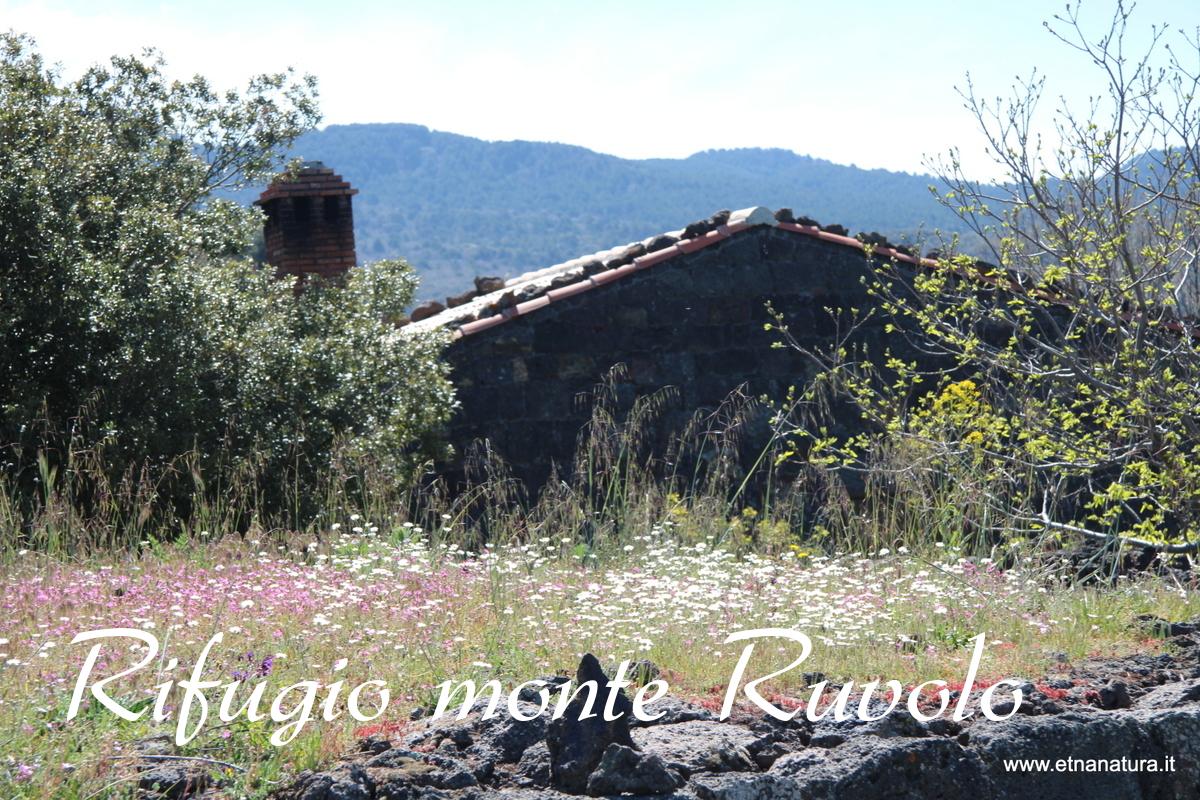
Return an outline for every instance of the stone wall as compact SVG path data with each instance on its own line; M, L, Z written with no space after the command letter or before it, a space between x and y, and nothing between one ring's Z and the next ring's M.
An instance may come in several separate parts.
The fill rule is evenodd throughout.
M820 346L832 343L837 323L827 309L867 309L872 302L863 283L870 270L866 254L851 240L836 242L761 223L739 231L711 246L678 254L577 295L558 298L551 303L455 340L447 351L462 408L452 424L451 438L460 452L470 441L486 437L526 483L540 486L552 464L570 465L578 436L592 412L586 398L616 363L628 368L617 386L623 404L669 385L678 391L660 417L658 436L681 429L697 410L712 409L743 383L750 395L783 398L789 386L809 379L814 366L793 349L771 347L779 335L765 330L768 300L784 315L792 333L806 345ZM876 352L883 351L883 320L877 319L861 330L855 340Z

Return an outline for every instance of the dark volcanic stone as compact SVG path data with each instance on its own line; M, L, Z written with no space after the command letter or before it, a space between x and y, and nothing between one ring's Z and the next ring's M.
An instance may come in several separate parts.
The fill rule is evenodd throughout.
M411 321L417 322L435 315L445 310L446 307L441 303L436 301L429 301L413 309L411 313Z
M561 718L551 721L547 729L546 741L550 756L551 778L554 786L573 793L582 793L587 790L589 777L599 764L608 746L613 743L636 749L630 734L628 718L632 711L632 702L619 690L612 706L617 718L610 722L603 720L604 708L611 690L606 686L608 679L596 657L589 653L584 655L577 671L576 688L589 681L594 681L598 688L592 716L582 719L588 695L586 691L580 692L566 708Z
M600 796L616 794L664 794L672 791L682 783L680 777L669 769L659 756L651 754L642 754L628 747L614 743L606 749L599 765L592 773L587 782L587 794L594 796Z
M758 737L746 747L759 769L768 769L780 757L790 752L794 752L809 745L812 733L811 723L803 717L784 722L770 717L764 717L749 724L749 730Z
M881 720L780 721L739 710L730 721L685 718L697 710L676 698L664 698L671 720L629 729L596 716L578 721L583 699L562 720L548 725L548 714L517 728L506 713L483 721L486 700L478 701L464 719L427 719L396 743L370 738L335 766L318 774L305 773L272 796L277 800L566 800L574 794L724 800L1015 800L1032 797L1048 800L1167 800L1200 798L1200 678L1180 678L1198 669L1195 650L1092 660L1069 666L1072 688L1053 715L1046 710L1048 698L1028 684L1022 688L1040 709L997 722L974 715L960 724L946 718L920 723L899 708ZM1156 762L1158 771L1134 767L1013 770L1014 760L1119 760ZM598 661L588 656L580 665L578 679L599 684L594 710L601 713L609 691ZM1131 707L1099 710L1101 691L1130 696ZM160 772L159 791L175 798L178 771ZM629 698L615 696L618 712L631 713ZM146 741L138 747L145 753L166 745ZM524 715L537 708L519 700ZM145 787L152 765L141 776Z
M859 233L856 238L865 244L878 247L890 247L890 243L885 236L877 232L871 232L869 233Z
M634 259L646 254L648 251L645 244L639 242L630 245L621 252L621 257L626 263L630 262Z
M295 796L297 800L371 800L375 787L365 768L359 764L351 764L343 768L339 767L331 772L315 775L301 785Z
M660 234L650 239L646 244L646 251L649 253L664 249L673 245L677 242L677 238L666 234Z
M1136 704L1137 708L1156 709L1171 709L1194 703L1200 702L1200 680L1193 679L1185 682L1171 683L1151 690L1140 698Z
M539 787L547 787L550 783L550 757L548 748L544 742L539 742L526 750L516 766L516 774L521 777L523 783Z
M454 308L465 304L475 297L477 293L473 290L469 290L461 294L454 296L447 297L446 302L446 306L450 308Z
M1152 718L1138 716L1131 712L1083 713L1073 711L1053 716L1015 717L1004 722L973 725L969 749L979 754L985 766L992 792L975 795L1005 798L1038 797L1047 800L1077 800L1082 797L1118 800L1125 798L1176 798L1195 797L1200 775L1195 757L1200 754L1200 715L1164 713ZM1084 759L1161 758L1168 753L1177 756L1176 772L1011 771L1005 768L1005 759Z
M659 755L668 767L686 776L696 773L704 772L753 771L757 766L749 750L758 743L759 736L746 727L721 722L697 720L664 726L636 729L634 739L644 753Z
M366 767L387 777L377 782L414 784L448 790L465 788L477 784L477 779L463 761L438 753L424 753L395 749L376 756L366 763Z
M488 276L479 276L474 279L474 283L476 290L479 294L484 294L489 293L503 289L505 285L505 281L502 277Z
M211 781L210 775L192 764L163 762L140 773L138 777L138 787L145 795L172 799L193 797L208 787Z
M614 269L628 264L632 262L632 257L625 254L625 251L609 258L603 262L603 265L606 270Z
M649 727L659 725L669 725L696 720L717 721L716 714L700 706L689 703L671 694L649 703L643 705L643 712L650 715L662 715L656 719L645 721L631 717L629 723L631 727Z
M523 686L517 696L522 701L535 704L542 702L539 694L543 689L551 694L553 703L553 697L557 687L564 683L569 682L569 677L553 675L551 676L544 676L538 679L544 682L545 686Z
M942 739L884 738L862 736L836 749L813 749L787 755L778 760L765 776L733 779L724 784L725 791L721 794L701 792L700 786L712 786L709 779L697 780L699 796L742 797L784 797L788 794L736 793L729 791L733 782L740 781L751 784L777 782L795 787L793 797L833 798L853 798L857 800L881 800L885 798L953 798L995 797L980 788L987 786L979 758L952 741Z
M1098 691L1101 708L1108 710L1130 708L1132 704L1127 685L1121 681L1112 681Z
M522 716L533 717L528 720L518 720L511 716L502 705L490 719L484 719L482 713L488 702L487 697L478 699L467 719L458 720L453 712L433 721L428 728L405 737L404 745L410 748L430 749L449 741L464 754L486 763L514 763L520 760L526 749L543 739L546 733L548 714L535 715L537 706L518 700L518 708Z
M391 749L391 743L387 738L381 735L371 735L361 740L358 745L359 751L376 755Z
M1137 619L1149 630L1156 635L1166 638L1172 638L1186 636L1200 631L1200 624L1194 621L1186 622L1171 622L1152 615L1141 615Z

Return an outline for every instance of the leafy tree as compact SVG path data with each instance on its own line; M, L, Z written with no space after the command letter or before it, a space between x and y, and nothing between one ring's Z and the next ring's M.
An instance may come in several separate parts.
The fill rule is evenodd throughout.
M189 453L210 483L253 458L272 479L310 480L340 447L368 449L396 467L450 408L451 397L434 341L397 337L389 320L410 300L416 281L407 263L391 261L353 270L343 283L313 286L300 294L273 280L246 257L262 224L260 211L213 197L214 191L258 183L281 167L281 153L318 120L315 80L284 73L254 77L244 92L217 93L203 78L170 82L157 54L115 59L69 83L45 66L28 38L10 33L0 38L0 317L0 443L13 445L7 469L28 487L36 476L35 463L65 465L67 449L91 448L110 477L163 468Z
M946 367L922 372L912 358L894 357L882 368L852 358L847 347L816 355L829 370L827 381L854 397L877 431L850 444L820 439L817 454L862 468L888 451L898 472L924 474L927 486L964 479L996 527L1018 535L1042 529L1153 544L1177 552L1193 552L1200 538L1200 330L1194 322L1200 237L1200 39L1193 33L1154 26L1148 51L1130 56L1127 45L1131 8L1118 3L1109 23L1095 36L1075 5L1046 25L1050 33L1097 72L1104 89L1081 110L1063 101L1053 104L1048 135L1043 127L1042 77L1019 83L1008 100L980 98L969 80L963 96L1006 180L989 186L967 177L955 150L935 165L947 188L941 198L990 248L992 264L948 255L915 270L885 264L874 287L894 321L890 328Z

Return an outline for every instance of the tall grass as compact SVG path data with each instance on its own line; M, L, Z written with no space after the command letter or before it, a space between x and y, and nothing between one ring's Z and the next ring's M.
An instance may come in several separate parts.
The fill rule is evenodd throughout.
M398 700L384 730L401 730L411 706L429 706L442 679L498 677L510 683L569 667L587 649L607 659L647 658L670 670L675 691L702 700L730 674L724 636L739 627L794 626L814 634L822 672L840 680L889 676L907 683L962 673L970 637L985 631L990 643L984 666L987 676L1037 676L1066 659L1160 649L1136 623L1141 614L1179 620L1200 614L1200 595L1172 580L1146 576L1098 588L1061 580L1049 559L1014 564L1010 551L1018 524L996 502L996 478L969 457L939 470L923 468L918 453L889 447L874 452L858 491L847 474L781 458L790 447L762 422L772 411L739 391L664 437L661 423L669 392L619 404L616 373L599 387L572 464L562 465L533 493L484 442L463 455L463 483L451 486L428 465L401 476L366 457L340 453L311 486L264 473L263 458L204 475L198 456L109 478L101 449L80 446L57 458L39 458L34 493L0 479L0 546L8 612L0 631L0 740L13 756L0 767L0 794L6 797L133 796L128 742L170 731L170 725L126 724L99 710L65 724L65 706L81 653L69 641L79 630L135 624L160 633L181 665L172 675L148 672L122 684L125 698L146 698L164 678L183 675L213 632L227 636L211 670L230 676L275 653L266 681L274 687L328 675L339 659L350 659L346 684L387 676ZM231 794L259 798L303 769L326 766L351 745L357 727L347 720L312 728L286 749L265 745L266 726L243 721L211 732L180 753L238 764L245 772L229 775ZM1036 540L1017 553L1038 553Z
M673 399L671 388L638 398L624 408L618 400L619 367L596 388L588 421L580 430L574 463L557 466L537 492L521 484L487 442L472 445L462 457L461 483L449 486L430 463L399 476L365 456L341 453L309 484L298 484L293 477L267 474L264 458L225 464L216 476L202 473L197 453L154 468L130 468L113 480L101 447L76 444L53 460L39 453L33 492L9 478L0 478L0 554L10 559L23 550L37 550L58 558L79 558L100 552L137 553L162 541L200 541L233 532L258 538L321 537L331 522L355 515L400 527L408 523L469 549L554 535L597 551L620 546L664 520L673 520L676 534L686 540L770 552L792 549L862 552L944 543L968 553L986 553L1005 541L1015 522L992 503L987 471L966 461L952 474L915 468L912 453L880 449L854 498L838 470L816 468L785 455L785 437L767 421L773 411L739 390L730 394L715 410L696 413L682 429L664 433L660 418Z

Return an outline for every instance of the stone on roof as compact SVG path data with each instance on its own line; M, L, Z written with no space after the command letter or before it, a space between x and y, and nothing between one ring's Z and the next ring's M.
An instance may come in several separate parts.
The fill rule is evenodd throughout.
M475 278L475 291L448 298L446 303L430 301L414 309L411 322L402 329L407 335L442 329L454 330L457 337L487 329L517 316L535 311L553 302L585 292L635 272L715 244L741 231L760 226L770 226L861 250L869 248L878 255L916 263L916 259L908 249L895 246L876 233L850 239L846 228L836 225L823 227L808 217L794 217L790 209L775 211L761 205L734 211L724 210L684 228L596 252L504 280L496 278Z

